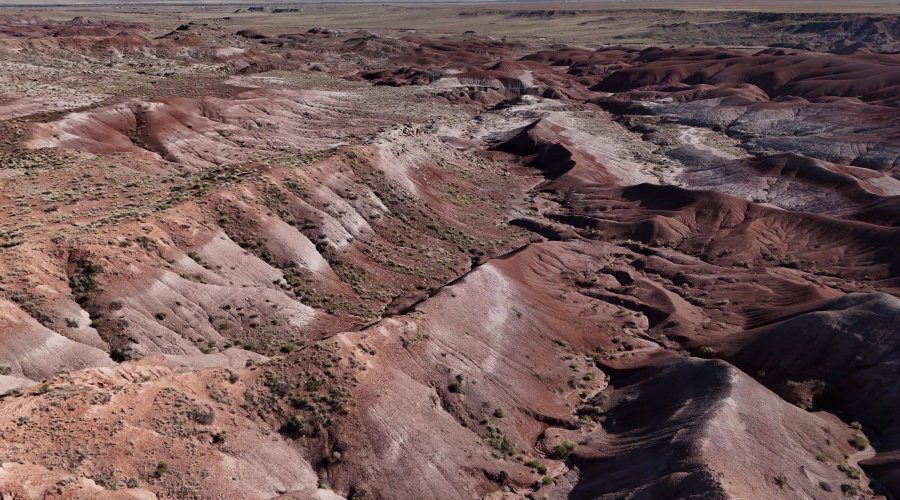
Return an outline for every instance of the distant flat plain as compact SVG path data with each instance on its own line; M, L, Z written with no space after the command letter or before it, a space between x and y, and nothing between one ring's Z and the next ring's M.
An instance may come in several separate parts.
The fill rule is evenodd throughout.
M612 43L636 44L673 43L692 43L692 41L659 36L659 29L647 30L654 25L681 23L714 23L732 19L743 12L800 13L838 16L851 13L900 14L900 5L896 0L855 2L841 1L690 1L459 3L399 3L353 2L329 4L296 2L205 2L178 3L148 2L144 3L114 2L59 5L0 1L0 14L30 15L61 20L82 17L148 22L163 29L173 29L183 23L204 23L234 31L251 28L269 34L305 31L314 27L387 31L422 30L433 36L454 36L470 30L483 35L529 40L539 39L587 46ZM269 7L268 11L258 12L248 11L252 7ZM271 12L272 9L297 9L296 12Z

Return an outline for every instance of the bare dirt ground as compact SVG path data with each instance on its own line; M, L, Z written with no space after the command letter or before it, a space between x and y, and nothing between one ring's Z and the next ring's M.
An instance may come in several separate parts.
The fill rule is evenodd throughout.
M900 494L900 280L900 124L897 120L900 24L887 4L718 4L654 2L652 10L638 4L270 5L4 7L0 22L0 495L4 498L251 498L255 499L474 498L698 499L895 498Z

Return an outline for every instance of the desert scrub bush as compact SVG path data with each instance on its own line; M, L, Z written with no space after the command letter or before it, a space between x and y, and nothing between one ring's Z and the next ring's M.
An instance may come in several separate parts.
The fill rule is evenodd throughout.
M2 396L18 396L22 394L24 390L20 387L14 387L9 389L8 389L4 392Z
M158 312L155 314L155 318L161 321L165 320L167 317L168 313L164 311L160 311L162 312Z
M12 371L11 367L3 365L0 365L0 375L10 375Z
M365 491L355 486L353 486L347 497L347 500L368 500L368 496Z
M508 436L504 435L500 429L492 426L488 426L489 434L487 438L488 444L493 448L507 455L511 456L515 454L515 446Z
M75 268L69 279L69 286L73 296L78 303L83 304L93 299L95 293L99 288L99 282L97 277L103 270L102 265L95 263L86 257L84 257L75 261Z
M493 413L494 417L501 418L505 417L505 413L503 409L501 408L496 408L494 412Z
M777 475L774 478L775 483L780 487L783 488L786 486L787 482L787 478L785 474L782 473Z
M860 490L858 485L854 483L848 482L843 482L841 485L841 490L846 496L850 497L854 497L860 494Z
M272 393L280 398L287 396L294 387L293 383L289 377L269 371L265 372L265 378L264 385L269 388Z
M280 432L285 435L292 438L298 438L306 436L310 436L315 437L319 435L319 424L315 415L310 416L309 420L300 415L296 415L292 417L281 427Z
M309 398L305 397L295 397L291 399L291 406L297 409L306 410L312 409L314 408Z
M545 485L549 485L554 483L555 482L553 478L547 475L544 475L542 479L542 484Z
M129 345L113 349L110 353L110 358L119 363L127 361L141 359L143 356L134 346Z
M215 419L215 411L210 405L203 405L202 406L198 406L192 409L189 414L190 418L196 422L203 425L208 425L213 423Z
M577 447L577 444L571 441L565 440L560 444L555 449L557 456L563 459L569 457L572 453Z
M845 473L849 478L854 479L859 479L861 476L861 471L858 469L852 466L846 460L837 465L838 470Z
M295 348L296 347L292 344L287 344L283 346L280 349L282 353L289 354L293 352Z
M350 391L338 386L330 388L327 396L318 398L319 400L326 405L329 411L336 412L347 413L346 406L345 406L351 397Z
M852 446L858 450L862 451L866 449L870 444L868 439L862 434L856 434L853 438L848 441Z
M314 376L310 377L306 383L305 387L308 392L316 392L320 390L323 385L325 381L323 378L314 375Z
M544 474L548 471L546 465L542 463L539 459L536 458L524 464L534 469L538 474Z
M219 432L215 433L212 434L212 440L213 444L220 444L225 442L227 438L227 430L220 430Z
M706 346L701 348L700 348L698 352L701 357L707 358L711 358L715 356L717 352L716 350L710 347Z
M163 461L158 463L156 468L153 473L152 476L157 479L161 478L169 471L169 467L167 462Z
M795 269L799 269L801 266L800 261L795 258L788 256L780 261L777 265L788 268Z
M462 389L462 382L463 378L462 375L457 375L455 381L448 385L448 391L452 393L460 393Z

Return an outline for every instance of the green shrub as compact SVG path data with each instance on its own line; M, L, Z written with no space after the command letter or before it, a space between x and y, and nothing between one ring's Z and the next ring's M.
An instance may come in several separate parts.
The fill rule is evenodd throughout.
M291 399L291 406L297 409L307 410L313 408L313 406L311 402L308 398L304 397L295 397Z
M448 391L452 393L457 393L461 392L462 386L462 382L463 378L462 375L457 375L455 381L448 385Z
M7 389L3 394L3 396L18 396L22 394L24 390L20 387L12 387L14 388Z
M99 289L99 281L97 277L103 270L102 265L93 262L87 258L83 258L75 262L76 267L69 279L69 286L76 301L82 305L92 300L95 292Z
M202 406L198 406L192 409L189 413L189 417L196 422L203 425L207 425L212 424L215 420L215 410L210 406L204 405Z
M849 442L853 447L861 451L867 449L870 443L868 439L862 434L856 434Z
M577 444L571 441L564 440L560 445L556 447L556 454L561 458L568 458L577 447Z
M710 347L706 346L701 348L700 348L698 352L700 356L707 358L711 358L715 356L717 352L716 350Z
M839 471L843 472L852 479L859 479L861 476L861 471L858 469L852 466L846 460L837 465Z
M860 491L858 485L850 482L845 482L841 484L841 490L846 496L853 497L859 495Z
M284 424L281 429L282 433L294 438L306 436L306 435L310 434L310 426L303 417L299 415L295 415Z
M305 387L308 392L315 392L319 390L322 386L324 384L324 380L318 377L313 376L306 383Z
M536 458L524 464L536 470L540 474L545 474L547 470L546 465L541 462Z
M168 471L169 467L167 462L163 461L164 462L159 462L154 472L153 473L153 477L158 479L163 477Z
M779 487L784 488L784 487L787 483L787 477L783 474L779 474L774 477L775 482Z

